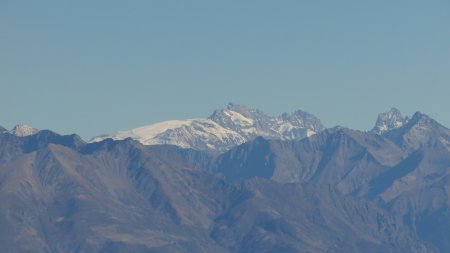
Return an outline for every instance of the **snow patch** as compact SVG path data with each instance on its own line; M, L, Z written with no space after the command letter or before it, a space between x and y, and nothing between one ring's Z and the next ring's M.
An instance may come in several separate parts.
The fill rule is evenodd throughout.
M224 110L224 114L230 118L233 122L242 124L243 125L247 125L252 126L254 123L252 119L248 118L237 112L230 110Z
M16 125L10 132L10 133L20 137L23 137L33 135L40 131L39 130L28 125L24 124L18 124L20 125Z
M261 136L268 139L297 140L311 136L317 132L323 130L323 127L319 120L312 115L298 111L290 115L286 114L275 117L266 116L263 112L240 105L231 104L225 109L216 110L210 117L184 120L171 120L137 128L127 131L121 131L115 134L99 136L92 139L91 142L97 142L109 138L116 140L131 138L140 142L145 145L166 144L176 145L185 148L190 148L218 153L226 151L235 146L253 139L257 136Z

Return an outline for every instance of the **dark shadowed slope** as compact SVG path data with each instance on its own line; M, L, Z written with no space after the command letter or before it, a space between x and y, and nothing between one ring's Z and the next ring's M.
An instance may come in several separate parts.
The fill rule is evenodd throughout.
M357 193L367 191L364 187L368 182L402 160L406 154L392 142L378 135L340 128L334 128L322 132L309 138L294 142L268 141L261 138L249 143L244 144L220 156L211 169L224 176L225 180L232 181L258 176L271 179L282 183L295 182L335 185L340 192L347 193Z
M114 142L104 141L94 148L88 145L77 149L58 144L44 145L33 151L27 148L15 154L8 152L10 159L0 165L0 220L2 229L10 233L3 233L0 239L3 250L10 252L107 252L148 252L149 248L157 252L227 252L208 238L208 229L212 224L213 218L222 208L221 198L232 192L231 188L215 178L193 168L180 153L178 148L170 146L146 147L131 141ZM36 148L35 142L28 139L11 140L20 144L30 141Z
M253 179L243 183L243 187L249 190L252 195L244 201L234 202L232 206L228 211L218 218L212 235L218 242L235 252L243 253L258 252L366 252L434 252L431 248L424 245L411 229L403 225L401 218L392 215L373 204L355 197L338 195L329 188L297 184L283 184L263 179Z
M402 219L405 226L411 228L418 235L429 243L439 248L440 252L450 252L450 234L448 229L450 225L449 195L450 191L449 177L450 171L450 131L424 114L416 113L406 124L380 135L369 132L363 132L340 128L329 129L309 138L291 142L258 140L237 147L218 157L211 169L230 182L240 181L254 177L261 177L283 183L296 182L331 188L335 192L341 195L359 197L371 202L393 215Z
M92 144L85 144L76 136L60 136L50 132L40 132L34 136L18 137L7 133L1 136L0 183L0 243L6 252L232 252L340 252L428 252L436 252L418 238L413 228L403 224L400 216L393 215L362 199L350 196L345 197L331 188L314 183L307 187L297 184L286 184L250 178L243 183L229 184L201 169L208 158L198 152L165 145L145 146L131 140L118 141L108 140ZM267 149L275 145L259 138L255 149L261 145ZM280 143L275 146L282 151L294 143Z

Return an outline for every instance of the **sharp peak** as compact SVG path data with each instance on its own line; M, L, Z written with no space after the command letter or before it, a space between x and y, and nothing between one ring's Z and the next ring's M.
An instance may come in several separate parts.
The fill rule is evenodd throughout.
M381 118L388 115L392 115L404 117L403 116L401 112L398 108L394 107L391 107L390 109L384 112L382 112L378 114L378 118Z
M424 118L424 119L428 119L435 120L428 115L420 111L416 111L413 115L412 117L406 116L403 117L407 119L409 119L408 120ZM378 114L379 117L385 115L389 115L387 114L393 113L397 115L403 116L401 112L398 108L394 107L392 107L387 111Z
M406 117L401 114L400 110L395 107L391 107L391 109L385 112L379 113L376 121L375 125L371 131L378 134L382 134L391 130L399 128L408 123L410 119L406 115Z

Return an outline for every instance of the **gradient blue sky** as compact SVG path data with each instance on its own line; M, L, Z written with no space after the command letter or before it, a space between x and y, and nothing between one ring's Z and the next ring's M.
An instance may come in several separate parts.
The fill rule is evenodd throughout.
M124 130L164 120L208 116L214 109L224 107L229 101L259 108L271 115L302 109L318 116L326 126L341 125L358 129L368 129L372 127L378 113L395 106L408 115L418 110L428 114L446 126L450 126L450 2L445 0L313 1L95 1L40 1L0 0L0 125L10 128L18 123L27 123L41 129L52 129L61 133L78 133L86 139L99 134Z

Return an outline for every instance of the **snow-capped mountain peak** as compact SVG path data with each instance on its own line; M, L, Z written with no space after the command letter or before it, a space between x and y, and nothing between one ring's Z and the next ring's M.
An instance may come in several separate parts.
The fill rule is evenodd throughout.
M382 113L379 114L375 125L372 131L378 134L382 134L388 131L399 128L408 123L409 119L408 117L404 117L398 109L393 107L389 111Z
M21 137L32 135L37 133L39 130L28 125L24 124L18 124L20 125L16 125L10 132L10 133L15 135Z
M323 126L317 118L310 114L300 111L289 114L273 117L267 115L259 110L247 107L243 105L229 103L225 108L216 110L207 118L167 121L116 133L117 134L99 136L92 139L93 142L102 140L108 138L119 139L132 138L137 140L146 145L161 144L171 144L186 148L190 148L208 151L212 153L221 153L235 146L260 136L269 139L296 140L311 136L318 132L323 130Z
M222 150L221 146L228 146L238 144L245 142L244 138L238 134L228 129L222 127L213 121L208 119L189 119L185 120L174 120L166 121L133 129L128 131L121 131L115 134L99 136L92 139L91 142L97 142L107 138L111 138L115 140L122 140L128 138L134 139L145 145L167 144L176 145L185 148L194 148L200 150Z

